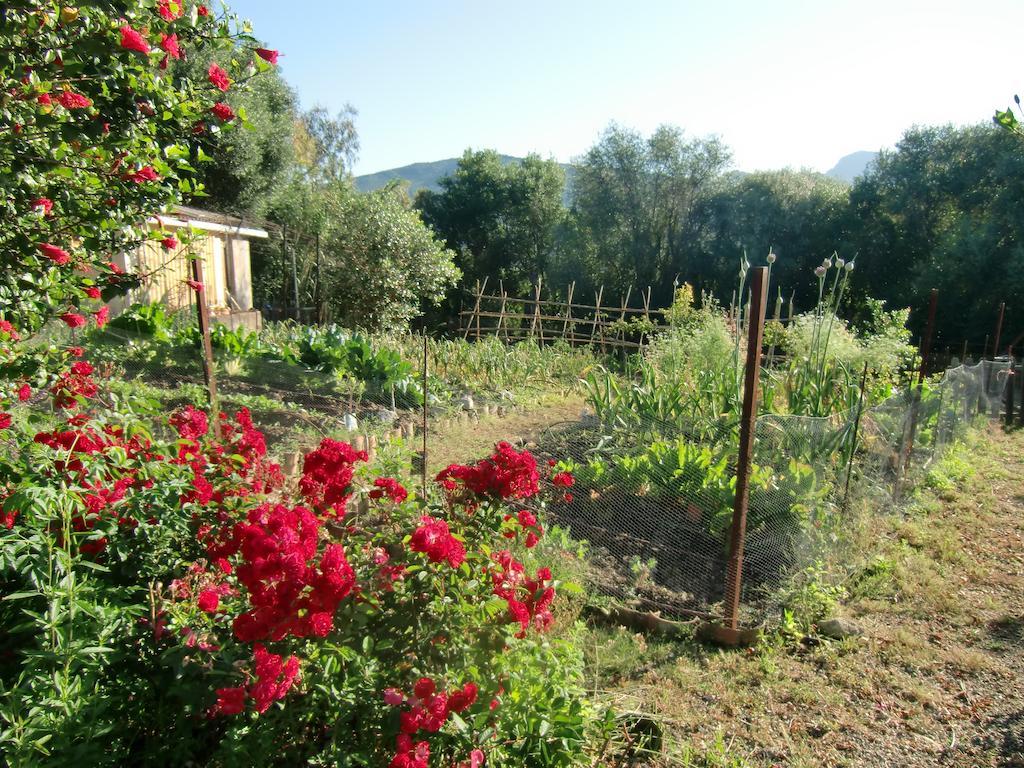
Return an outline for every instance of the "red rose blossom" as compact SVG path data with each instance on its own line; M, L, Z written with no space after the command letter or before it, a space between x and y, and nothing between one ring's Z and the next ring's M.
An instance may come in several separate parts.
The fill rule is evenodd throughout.
M224 102L216 102L211 108L211 110L217 118L225 122L228 122L234 119L236 115L229 105Z
M170 34L162 33L159 45L162 50L171 58L177 60L181 58L181 53L178 40L176 34Z
M143 35L129 26L125 25L120 28L121 37L120 46L125 49L145 54L150 53L150 47Z
M40 252L47 258L59 265L64 265L70 262L70 256L68 252L57 246L47 243L42 243L36 246Z
M227 73L215 63L211 63L208 70L208 79L210 83L220 90L224 92L228 91L231 85L231 81Z
M219 604L219 595L217 591L213 589L205 589L200 594L197 602L200 610L211 614L217 611Z
M20 401L24 402L30 399L32 391L29 384L25 383L19 388L17 392L17 396Z
M206 6L202 4L197 6L197 12L198 16L203 17L208 16L209 12Z
M66 312L59 316L61 320L65 322L65 324L72 328L84 326L86 322L86 318L79 314L71 312Z
M183 8L181 0L159 0L157 10L161 17L167 21L174 21L182 16L183 12Z
M261 48L256 48L255 51L258 56L271 64L276 65L278 60L279 52L276 50Z
M86 97L69 90L65 90L57 97L60 104L69 110L82 109L92 106L92 101Z
M109 306L104 306L93 313L96 325L101 328L107 324L109 317Z
M0 430L6 429L11 426L12 420L11 414L4 412L0 412Z
M83 289L85 294L90 298L96 300L101 299L101 291L99 287L95 286L88 286Z
M125 176L126 180L130 181L137 184L141 184L148 181L156 181L160 179L160 176L152 166L147 165L134 172L129 173Z
M165 249L172 250L178 247L179 241L173 236L167 236L160 241L162 245Z

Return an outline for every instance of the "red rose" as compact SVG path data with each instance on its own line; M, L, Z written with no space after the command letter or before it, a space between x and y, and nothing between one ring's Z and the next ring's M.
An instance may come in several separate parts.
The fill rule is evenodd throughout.
M25 402L30 399L32 390L30 386L26 383L21 386L18 390L17 394L19 401Z
M52 99L48 93L41 93L37 98L37 103L44 105L52 105Z
M69 327L74 328L80 327L85 325L86 321L85 317L79 314L70 312L66 312L59 316Z
M9 321L0 319L0 331L8 335L11 340L19 340L20 336Z
M97 300L101 298L101 293L100 289L96 286L88 286L84 288L85 295L92 299L97 299Z
M160 179L159 175L152 166L147 165L137 171L126 174L125 179L134 183L139 184L149 181L156 181Z
M190 279L185 281L189 288L197 292L197 293L203 290L203 283Z
M10 426L12 422L12 418L10 414L5 412L0 412L0 430L6 429Z
M92 365L85 361L77 361L71 365L71 371L76 375L83 376L87 376L93 373L94 369Z
M93 313L97 327L103 328L109 320L109 306L102 306L100 309Z
M173 21L181 17L183 13L182 3L178 0L159 0L158 5L158 11L161 17L168 21Z
M215 116L221 120L227 122L232 120L235 118L235 114L231 108L224 102L217 102L211 109Z
M279 54L278 50L274 50L262 48L256 48L255 51L258 56L271 64L276 65Z
M176 34L170 34L162 33L159 45L161 49L165 51L170 57L176 60L181 58L181 52Z
M198 600L198 606L202 611L213 614L217 611L219 604L219 596L216 590L210 589L205 589L200 593Z
M197 14L202 17L208 16L209 12L205 5L200 4L197 8Z
M54 245L47 243L40 243L37 247L40 252L47 258L59 265L63 265L69 263L70 259L68 252Z
M208 72L208 78L210 83L222 91L226 92L231 85L231 81L227 73L215 63L211 63Z
M70 91L64 91L57 97L60 104L69 110L82 109L92 106L91 100L84 96Z
M37 209L41 208L44 216L49 216L51 213L53 204L51 200L47 198L41 197L32 201L30 205L32 209Z
M143 35L129 26L125 25L120 28L121 35L120 44L123 49L139 52L145 54L150 53L150 47Z
M244 711L245 706L246 692L244 687L238 686L239 687L217 689L217 704L211 709L211 714L218 715L230 715L239 714Z
M165 249L172 250L178 247L179 241L173 236L167 236L160 241L162 245Z

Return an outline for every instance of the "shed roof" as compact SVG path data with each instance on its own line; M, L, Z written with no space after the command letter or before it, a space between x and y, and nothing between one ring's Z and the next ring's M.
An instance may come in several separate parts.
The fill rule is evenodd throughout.
M227 233L242 237L264 239L268 237L268 232L264 229L254 226L241 217L208 211L190 206L177 206L173 215L161 215L158 222L165 226L181 228L190 227L199 231ZM157 217L149 219L150 223L158 223Z

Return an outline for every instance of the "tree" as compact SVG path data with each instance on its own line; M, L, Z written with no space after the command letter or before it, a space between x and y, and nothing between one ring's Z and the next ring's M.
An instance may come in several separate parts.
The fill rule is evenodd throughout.
M576 237L573 247L583 253L578 258L593 269L592 278L621 291L632 285L654 286L668 298L671 293L671 274L685 267L687 247L695 235L693 213L713 182L730 163L730 151L716 138L685 140L680 129L662 125L646 140L637 132L612 124L594 146L573 166L572 207Z
M301 115L295 128L295 140L299 163L318 179L325 181L338 181L350 177L352 167L358 154L359 144L355 123L357 111L347 103L333 118L324 107L316 107Z
M966 126L916 127L907 131L894 150L882 152L872 169L852 188L849 230L853 247L860 252L854 284L861 290L888 301L893 306L912 306L911 324L919 334L924 329L924 299L931 288L939 288L943 310L938 317L939 341L958 346L965 338L980 347L986 334L991 334L997 305L1024 291L1024 212L1019 203L1024 197L1024 158L1017 136L991 125ZM1018 329L1011 316L1005 338L1011 340Z
M339 182L330 187L327 208L327 226L323 242L322 289L330 318L347 326L373 330L397 330L407 328L410 321L421 314L421 304L438 304L461 275L453 262L454 254L445 248L424 224L417 212L410 210L405 192L389 187L367 194L357 193L349 183Z
M421 190L414 203L427 223L457 255L456 261L468 284L488 278L494 283L501 279L510 292L521 292L545 270L558 226L564 216L562 198L566 176L557 162L531 155L521 161L506 162L493 150L476 151L466 150L454 173L440 180L440 191Z
M773 293L778 286L788 293L795 289L805 308L813 304L816 293L815 267L837 248L847 260L854 254L845 252L843 227L846 222L849 194L849 185L818 173L787 170L725 175L713 185L694 213L694 220L700 222L700 233L686 265L680 271L680 279L727 298L735 285L738 259L745 254L752 263L762 263L770 249L779 257L772 270Z

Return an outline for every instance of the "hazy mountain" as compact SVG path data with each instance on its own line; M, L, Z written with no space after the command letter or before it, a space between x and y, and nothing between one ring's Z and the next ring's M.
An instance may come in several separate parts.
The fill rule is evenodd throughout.
M826 172L826 175L838 179L851 183L865 172L870 164L877 158L879 152L865 151L857 151L842 157L833 168Z
M449 158L431 162L422 162L354 177L356 188L362 192L369 192L380 188L393 181L408 181L410 198L421 188L438 191L440 179L455 172L459 158ZM842 157L825 175L851 183L859 176L863 174L869 165L877 157L878 153L869 151L858 151ZM503 163L519 162L521 158L504 155L499 155ZM566 172L567 182L571 181L572 169L569 164L561 164Z
M363 193L378 189L395 180L409 182L409 196L413 198L418 190L424 188L436 191L440 189L439 183L441 178L454 173L460 158L451 158L430 162L422 162L354 177L356 188ZM520 162L522 158L504 155L499 155L503 164ZM572 168L567 164L561 164L569 178Z
M422 162L355 177L356 188L363 193L378 189L395 180L409 182L409 194L412 198L420 188L438 191L440 179L455 172L459 158L450 158L431 162ZM520 158L500 155L502 163L518 162Z

